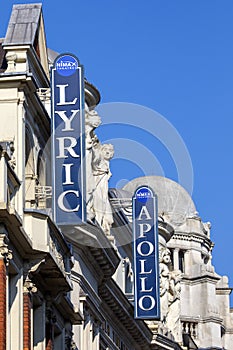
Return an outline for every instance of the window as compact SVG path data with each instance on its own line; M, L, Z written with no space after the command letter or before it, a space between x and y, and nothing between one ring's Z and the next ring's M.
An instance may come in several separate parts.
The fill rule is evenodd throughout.
M179 269L181 272L185 272L184 259L184 251L180 250L179 253Z

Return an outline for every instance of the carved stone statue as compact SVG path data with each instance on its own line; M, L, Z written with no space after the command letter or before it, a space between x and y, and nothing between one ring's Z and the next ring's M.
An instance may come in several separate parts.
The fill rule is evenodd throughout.
M160 257L160 261L159 265L160 267L160 294L161 316L162 328L166 329L166 332L170 332L176 341L181 341L181 334L180 311L180 295L181 287L180 283L182 274L180 270L175 271L170 269L171 265L170 252L166 247L161 248L159 253Z
M169 265L171 261L170 257L170 253L169 249L165 248L161 248L159 253L159 257L160 277L160 296L161 316L161 320L164 325L166 322L168 312L169 300L169 295L168 295L170 279L170 273L168 265Z
M85 134L86 156L86 174L87 178L86 185L86 203L87 215L88 219L93 219L95 215L93 201L93 192L95 188L95 181L93 175L92 165L93 155L93 147L98 141L97 137L93 131L101 124L101 119L98 114L95 110L90 110L86 106L85 115Z
M181 342L182 340L181 330L180 313L180 301L181 283L180 285L181 277L181 271L177 270L178 271L174 271L170 272L169 293L168 292L169 298L168 312L167 317L166 324L168 328L171 332L177 342Z
M93 192L93 201L95 214L95 218L106 234L110 234L110 229L112 225L113 221L112 211L110 203L108 197L108 182L111 175L109 164L110 159L114 156L114 150L113 145L109 144L100 144L98 141L93 147L93 155L92 166L93 174L95 182L95 188Z

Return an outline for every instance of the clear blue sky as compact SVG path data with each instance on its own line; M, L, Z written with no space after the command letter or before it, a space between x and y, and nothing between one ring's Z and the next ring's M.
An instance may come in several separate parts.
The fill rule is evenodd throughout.
M77 55L85 68L85 75L101 92L102 102L124 102L138 104L159 112L171 123L181 136L189 152L192 162L194 178L193 198L201 218L212 223L211 237L215 244L213 259L217 274L227 274L233 287L232 236L233 161L232 157L233 145L232 139L233 119L233 0L117 0L80 0L58 1L43 0L43 10L48 46L58 52L71 52ZM141 135L137 129L124 129L122 125L112 131L102 128L97 134L103 141L108 138L134 139L155 154L166 177L177 180L176 168L164 145L158 142L151 148L149 137ZM130 179L135 176L141 175L136 166L127 160L121 170L117 161L112 161L112 187L122 179ZM13 3L24 2L6 0L1 8L0 36L4 36Z

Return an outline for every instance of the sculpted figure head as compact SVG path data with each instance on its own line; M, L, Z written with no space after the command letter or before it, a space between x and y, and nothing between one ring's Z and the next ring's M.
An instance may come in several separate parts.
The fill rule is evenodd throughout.
M113 157L114 153L114 148L112 144L103 144L102 147L102 153L105 160L109 160Z
M162 263L169 264L171 261L171 254L169 250L170 249L164 248L160 250L159 255L159 262Z
M93 128L93 129L98 127L101 123L101 119L97 112L93 109L94 110L86 110L85 117L85 121L86 125L87 125Z

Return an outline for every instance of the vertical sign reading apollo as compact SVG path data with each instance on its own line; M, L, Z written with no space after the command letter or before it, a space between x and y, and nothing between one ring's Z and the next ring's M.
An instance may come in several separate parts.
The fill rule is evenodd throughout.
M52 143L53 165L53 193L54 219L56 223L62 225L78 224L85 220L84 176L84 154L85 150L84 139L84 117L83 113L84 101L84 90L82 66L79 65L79 61L74 55L68 54L62 54L55 61L51 72L52 88L52 132L53 138Z
M152 190L146 186L142 186L136 190L133 199L133 236L134 274L134 282L135 318L140 319L159 319L160 315L159 294L159 278L158 245L157 222L157 197L154 195Z

